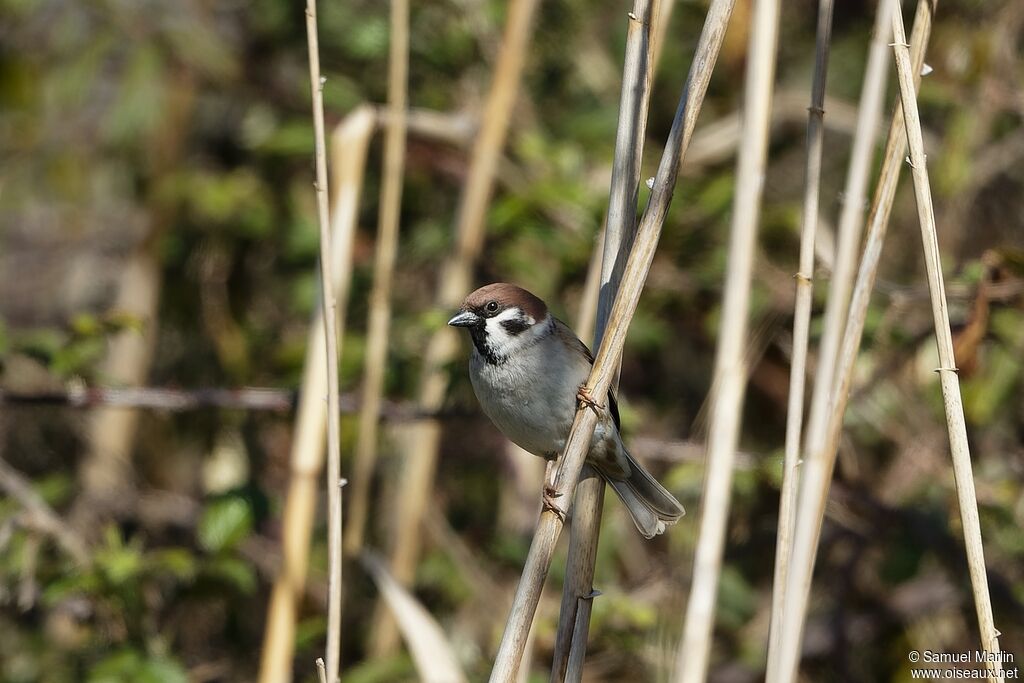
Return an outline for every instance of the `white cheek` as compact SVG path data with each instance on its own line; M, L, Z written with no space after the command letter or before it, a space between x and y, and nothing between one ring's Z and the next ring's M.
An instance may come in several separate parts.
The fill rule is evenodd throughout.
M499 355L506 356L524 347L532 345L538 338L546 334L548 325L542 321L538 325L533 317L526 314L516 307L502 312L497 316L486 321L486 325L489 346ZM530 326L518 334L512 335L501 323L512 320L523 320Z
M501 320L509 318L503 313L501 316L489 319L485 322L486 327L488 344L494 349L500 352L515 341L515 337L509 334L501 324Z

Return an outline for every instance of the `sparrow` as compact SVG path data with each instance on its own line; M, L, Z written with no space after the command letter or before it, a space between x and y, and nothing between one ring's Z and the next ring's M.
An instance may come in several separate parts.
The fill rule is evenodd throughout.
M552 316L543 300L514 284L496 283L479 288L468 296L457 313L448 321L448 325L466 328L474 344L469 364L470 378L482 410L510 440L528 452L548 460L548 473L544 506L562 512L551 500L553 464L565 447L579 401L597 410L599 417L586 460L614 490L628 510L638 530L647 539L661 533L685 514L682 505L627 451L621 439L618 407L613 394L609 391L607 409L594 403L584 389L595 359L589 349L564 322Z

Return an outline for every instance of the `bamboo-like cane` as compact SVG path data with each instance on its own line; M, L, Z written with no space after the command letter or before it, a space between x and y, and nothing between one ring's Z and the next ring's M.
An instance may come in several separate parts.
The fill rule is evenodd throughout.
M794 277L796 290L793 329L793 346L790 376L783 468L773 586L767 669L769 676L776 670L784 594L791 550L798 479L809 331L813 292L812 279L818 218L824 133L824 106L828 61L831 43L833 0L819 0L814 72L807 128L807 151L803 208L798 270Z
M323 106L323 84L319 65L316 0L307 0L306 21L315 145L317 214L319 227L321 300L324 320L327 363L327 393L328 427L327 472L329 555L328 560L328 607L326 657L327 680L332 683L338 680L340 661L340 647L341 581L342 577L341 556L342 530L341 521L340 432L338 352L335 297L332 273L325 130Z
M635 234L638 193L653 68L653 42L651 36L657 13L657 0L636 0L629 14L618 124L606 223L600 286L594 342L594 349L600 345L608 317ZM565 577L551 673L552 682L580 680L594 594L593 581L605 489L604 480L586 465L575 492Z
M800 504L794 534L790 570L787 580L776 670L768 672L768 681L788 682L796 680L801 635L807 606L814 560L853 371L884 239L906 148L906 138L901 107L897 106L893 114L883 159L882 169L869 214L867 236L845 330L828 414L829 422L821 457L809 457L801 477ZM932 0L920 0L914 25L913 46L915 73L920 74L932 21Z
M408 94L408 65L409 9L408 0L392 0L389 65L388 124L385 134L384 179L381 194L378 235L374 265L374 280L369 302L370 308L367 341L367 351L356 447L351 480L352 488L345 534L346 551L356 555L362 548L369 507L370 490L377 454L378 429L389 338L391 311L390 299L398 242L406 141L406 114Z
M290 454L290 477L282 518L283 561L280 573L274 584L269 605L258 680L262 683L285 683L291 679L297 605L304 591L316 499L316 481L323 465L327 410L323 397L327 390L327 357L322 308L315 313L310 329L302 383ZM332 168L335 174L331 246L331 271L337 306L337 326L339 330L339 348L346 317L346 305L351 277L351 255L366 158L376 119L372 107L362 106L352 111L333 131L331 143Z
M439 307L452 310L468 292L472 277L472 266L482 248L486 214L500 157L518 90L538 0L515 0L510 3L502 45L495 69L495 75L483 113L481 129L472 151L469 172L457 219L455 252L443 269L438 300ZM420 525L433 484L441 432L439 423L431 420L416 425L410 440L414 447L404 456L396 498L393 525L394 536L388 561L389 571L405 587L411 583L419 551ZM420 409L435 412L442 405L448 386L447 365L455 359L459 346L454 328L442 327L429 339L424 356L424 367L418 398ZM373 626L371 652L376 656L391 652L397 644L396 627L386 608L379 604Z
M748 52L744 104L744 131L739 153L727 271L713 385L715 392L710 423L701 519L690 592L682 638L679 645L674 680L684 683L696 683L706 678L714 619L714 608L726 531L734 461L737 447L747 373L744 356L753 262L766 161L779 20L779 0L757 0L754 6Z
M985 565L983 546L965 419L956 366L929 180L916 96L913 68L905 33L899 0L895 0L892 13L893 45L910 158L911 174L913 178L928 279L940 366L937 370L943 395L956 489L977 616L983 649L991 656L986 659L990 681L1003 681L998 636L994 623Z
M629 323L634 313L656 249L662 226L670 204L682 156L692 137L694 127L734 4L733 0L715 0L710 7L653 185L651 197L637 232L637 237L626 264L620 288L615 298L604 337L598 351L586 388L597 403L603 403L616 373L615 369L621 353ZM514 680L562 525L562 519L553 510L545 510L541 515L516 593L491 675L490 681L510 682ZM555 483L555 499L569 500L580 475L597 419L595 411L581 408L577 412L561 461Z

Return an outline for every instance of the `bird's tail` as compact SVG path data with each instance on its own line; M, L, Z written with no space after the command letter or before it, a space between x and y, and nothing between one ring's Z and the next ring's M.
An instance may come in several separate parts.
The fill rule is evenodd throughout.
M603 472L602 475L615 491L626 507L640 533L647 539L664 532L667 525L675 524L685 513L683 506L639 463L627 452L623 449L630 468L629 476L625 478L614 478Z

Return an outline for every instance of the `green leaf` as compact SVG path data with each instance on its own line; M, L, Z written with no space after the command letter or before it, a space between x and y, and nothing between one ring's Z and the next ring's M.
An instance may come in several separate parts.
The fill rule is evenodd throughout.
M150 657L135 650L125 649L108 656L91 669L87 679L88 683L187 683L188 677L183 667L173 659L158 656Z
M168 573L181 580L186 581L193 579L197 571L197 560L189 550L182 548L170 548L153 552L147 555L147 564L153 571Z
M244 594L251 594L257 586L257 579L254 571L250 565L239 559L227 556L221 556L211 561L206 567L206 573L213 578L224 580Z
M143 566L143 557L137 548L130 546L125 547L109 548L101 551L96 554L97 563L110 583L116 585L121 585L130 581L138 575Z
M198 527L198 539L201 546L209 552L219 552L235 545L251 532L253 520L252 511L247 501L236 496L216 500L205 508Z

